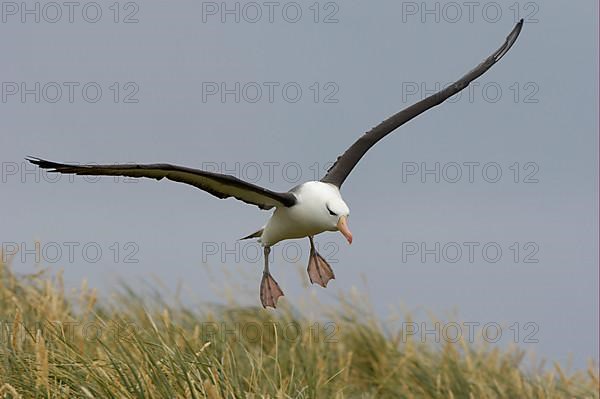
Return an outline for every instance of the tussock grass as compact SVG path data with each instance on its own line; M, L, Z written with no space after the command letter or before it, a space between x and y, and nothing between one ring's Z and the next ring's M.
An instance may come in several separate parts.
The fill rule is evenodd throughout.
M94 290L83 284L77 295L66 295L60 274L51 277L44 272L17 277L8 265L0 263L0 398L315 398L598 398L599 387L597 366L591 364L588 370L568 374L557 365L551 370L522 371L523 353L514 347L504 350L461 342L432 345L402 336L402 331L389 331L366 309L341 297L339 307L324 321L310 320L294 309L284 306L275 312L256 307L230 306L207 306L197 310L178 305L169 305L159 297L146 298L124 287L109 300L99 301Z

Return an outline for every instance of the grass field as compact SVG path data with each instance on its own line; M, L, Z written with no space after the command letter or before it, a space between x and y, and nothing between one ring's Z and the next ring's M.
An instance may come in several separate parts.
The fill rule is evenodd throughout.
M500 349L485 344L448 343L433 345L402 336L402 331L390 331L359 305L340 298L339 305L326 320L309 320L298 311L284 306L276 311L266 311L259 307L227 306L205 306L192 309L177 305L168 305L158 296L143 296L124 288L106 300L99 300L94 290L84 285L78 293L65 293L61 276L50 276L43 272L32 275L16 275L9 266L0 262L0 304L2 333L0 337L0 398L340 398L598 398L599 383L597 365L590 365L588 370L567 373L557 366L527 370L522 365L523 353L516 348Z

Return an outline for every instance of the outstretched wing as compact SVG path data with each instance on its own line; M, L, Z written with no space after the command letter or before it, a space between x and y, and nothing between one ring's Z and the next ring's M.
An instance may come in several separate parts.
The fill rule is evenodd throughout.
M489 57L450 86L408 107L385 120L361 137L339 157L321 180L323 182L330 183L340 187L355 166L368 150L384 137L405 123L431 108L440 104L465 88L474 80L483 74L488 70L505 55L515 42L523 26L523 19L521 19L508 36L504 44Z
M262 209L269 209L279 206L291 207L297 202L294 194L274 192L256 185L243 181L233 176L166 164L147 164L95 165L74 165L57 163L35 158L27 158L30 162L44 169L48 169L52 172L81 175L125 176L138 178L143 177L159 180L166 178L173 181L189 184L201 189L221 199L232 197L244 202L255 205Z

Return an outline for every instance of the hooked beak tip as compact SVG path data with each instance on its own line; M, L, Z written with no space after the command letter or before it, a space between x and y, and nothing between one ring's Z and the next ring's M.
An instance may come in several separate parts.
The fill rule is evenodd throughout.
M343 216L339 218L338 225L338 229L344 237L345 237L349 244L352 244L353 238L352 234L349 229L347 223L346 218L347 217Z

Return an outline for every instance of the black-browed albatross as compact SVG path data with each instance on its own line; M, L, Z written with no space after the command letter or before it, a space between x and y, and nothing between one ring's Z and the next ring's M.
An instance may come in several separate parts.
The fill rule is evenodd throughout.
M260 297L263 307L276 307L277 299L284 294L270 273L268 259L271 247L282 240L308 237L311 246L307 271L311 282L326 287L328 281L334 278L334 273L326 261L315 249L313 237L325 231L340 231L350 244L353 237L347 225L349 210L340 193L340 188L352 170L367 151L379 141L405 123L464 89L475 79L483 74L505 55L515 42L522 28L524 20L520 20L508 36L504 44L489 57L450 86L408 107L385 120L362 136L340 156L320 181L310 181L295 187L287 192L275 192L241 180L232 176L166 164L78 165L57 163L37 158L27 159L42 168L55 172L83 175L99 175L153 178L157 180L166 179L192 185L222 199L232 197L265 210L276 208L264 227L243 239L257 238L264 248L264 268L260 288Z

